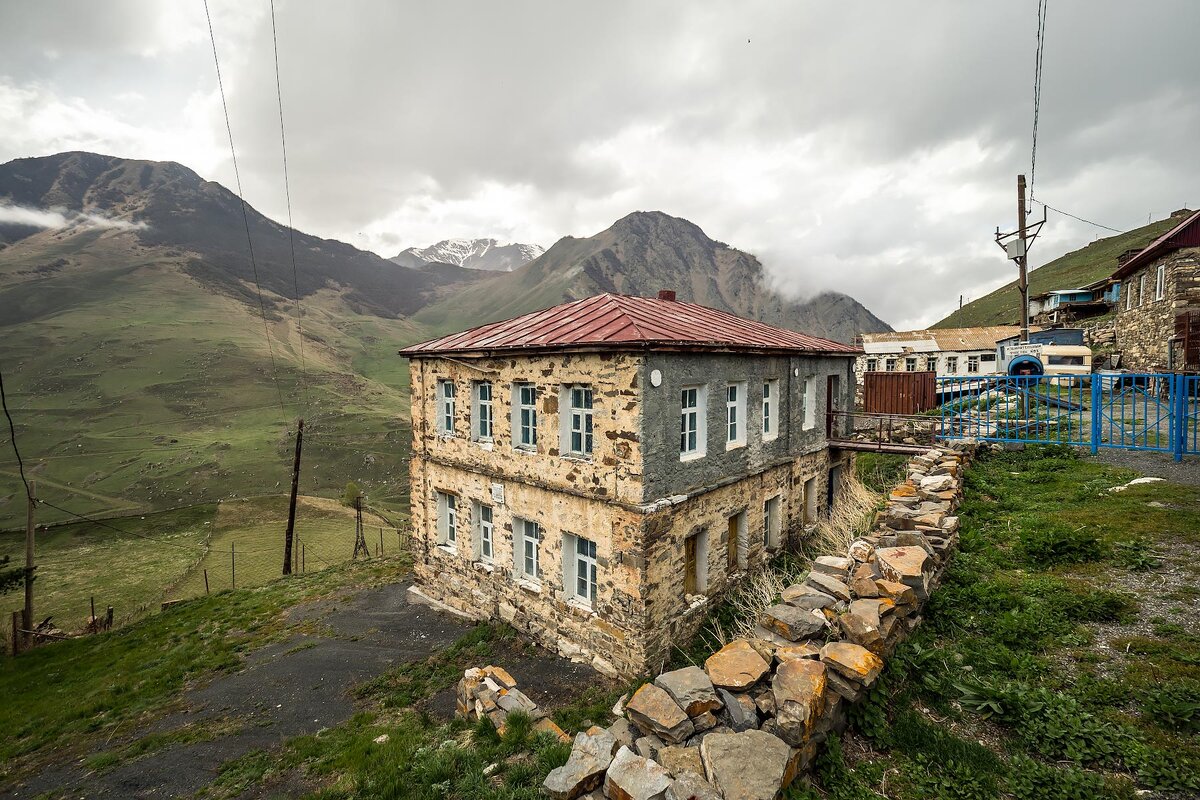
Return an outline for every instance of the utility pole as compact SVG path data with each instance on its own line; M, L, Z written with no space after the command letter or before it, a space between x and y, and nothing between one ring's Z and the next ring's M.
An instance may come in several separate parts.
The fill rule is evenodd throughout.
M36 493L36 485L35 481L30 481L27 502L26 540L24 587L23 630L32 631L34 626L33 603L34 561L34 544ZM27 642L32 642L32 634L26 633Z
M301 457L304 421L301 417L298 422L289 508L289 513L285 537L285 542L283 566L283 575L292 575L293 547L293 541Z
M1017 194L1020 253L1017 259L1019 271L1019 280L1018 284L1021 298L1021 313L1020 320L1021 324L1020 339L1021 343L1029 343L1029 307L1027 265L1028 254L1026 208L1026 179L1024 174L1018 174L1017 179Z
M369 549L365 542L365 538L362 514L362 502L363 496L360 494L355 497L356 521L356 533L355 543L352 560L357 560L360 551L364 558L370 558L370 554Z

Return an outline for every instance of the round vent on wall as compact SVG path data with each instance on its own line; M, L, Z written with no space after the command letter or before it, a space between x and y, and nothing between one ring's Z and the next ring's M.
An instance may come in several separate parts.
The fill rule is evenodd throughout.
M655 369L650 372L650 381L652 386L657 387L661 386L662 380L662 374L660 370Z

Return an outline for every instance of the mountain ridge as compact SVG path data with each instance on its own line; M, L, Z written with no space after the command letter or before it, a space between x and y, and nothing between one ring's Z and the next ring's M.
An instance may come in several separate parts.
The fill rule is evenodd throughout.
M494 238L453 238L443 240L424 248L416 247L407 248L389 260L406 267L415 267L425 263L446 263L475 270L509 272L524 265L545 252L541 246L535 244L503 243Z

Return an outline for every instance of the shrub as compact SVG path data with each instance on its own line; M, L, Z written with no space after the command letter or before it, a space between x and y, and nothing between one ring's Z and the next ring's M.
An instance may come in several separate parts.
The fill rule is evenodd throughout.
M360 496L361 492L357 484L353 481L349 481L346 485L341 500L342 504L349 507L354 507L356 498Z
M1098 537L1085 526L1075 528L1059 523L1040 520L1038 523L1027 523L1021 530L1019 535L1020 549L1026 561L1032 566L1038 567L1074 563L1080 563L1099 560L1104 554L1104 546Z
M1008 781L1008 789L1016 800L1093 800L1104 797L1124 798L1133 797L1132 787L1127 781L1108 783L1103 776L1073 767L1060 768L1043 763L1023 755L1016 755L1011 760Z
M1149 717L1161 727L1173 730L1188 732L1200 732L1200 682L1192 680L1172 683L1154 689L1145 693L1141 701L1141 706Z

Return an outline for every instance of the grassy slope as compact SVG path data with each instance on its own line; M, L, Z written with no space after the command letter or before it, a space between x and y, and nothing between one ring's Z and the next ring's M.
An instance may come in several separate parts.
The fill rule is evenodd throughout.
M17 272L52 261L54 242L29 253L14 247L0 252L0 312L6 382L23 452L45 499L85 514L159 508L281 489L289 479L295 416L306 414L307 429L302 491L335 497L348 479L355 479L379 503L402 509L406 498L407 426L407 368L395 349L423 336L414 324L354 313L334 291L323 291L305 301L305 359L309 375L311 405L300 405L300 342L286 304L270 326L286 409L279 409L261 322L243 303L206 291L178 270L178 263L161 252L136 249L118 237L89 241L82 268L30 278ZM0 474L0 529L23 522L16 470L5 437ZM45 508L43 520L62 516Z
M962 518L961 547L927 610L925 624L899 650L868 699L852 716L854 732L819 759L818 787L835 798L951 798L1084 799L1133 796L1134 786L1166 791L1196 792L1200 785L1200 639L1184 624L1197 612L1196 568L1190 555L1200 543L1200 490L1159 483L1110 494L1104 490L1131 476L1060 450L1032 450L993 456L971 467Z
M1031 295L1056 289L1075 288L1092 282L1111 274L1116 268L1116 258L1128 249L1144 247L1179 221L1167 219L1121 234L1097 240L1078 250L1066 254L1031 271L1029 275ZM937 328L954 328L1015 323L1020 303L1016 280L966 305L931 327Z

